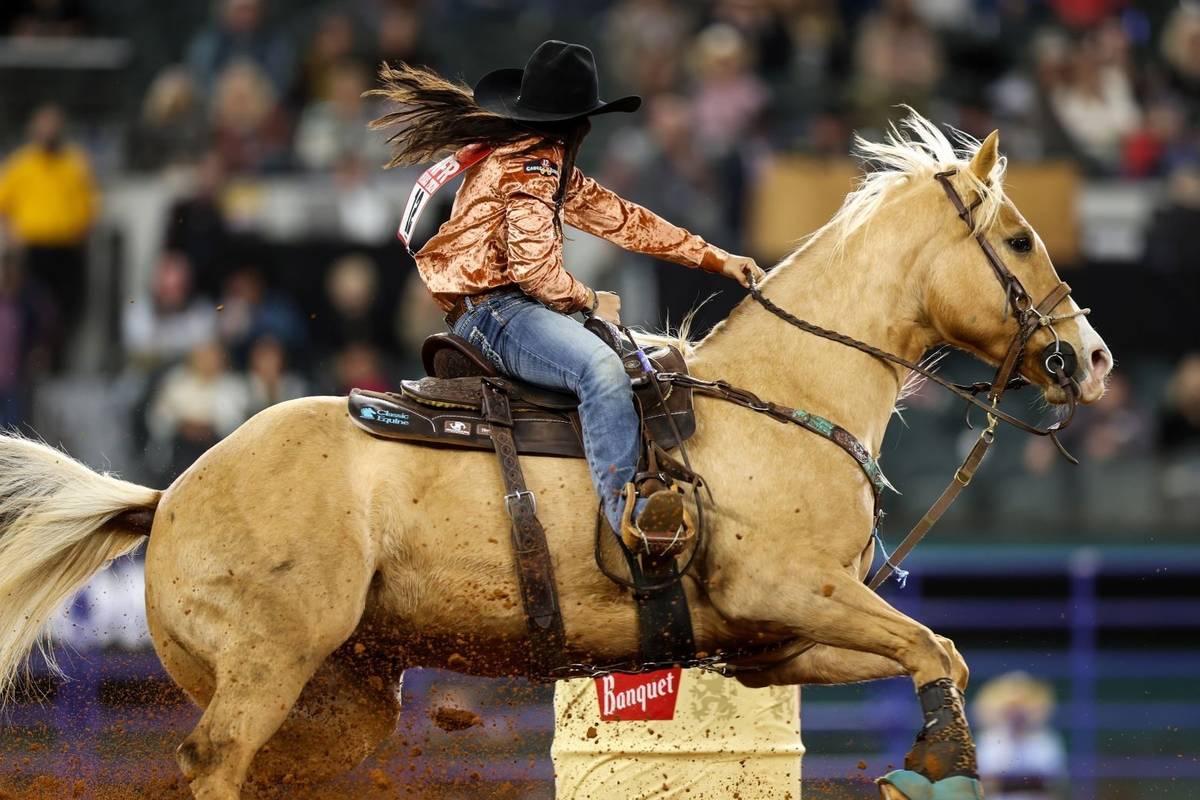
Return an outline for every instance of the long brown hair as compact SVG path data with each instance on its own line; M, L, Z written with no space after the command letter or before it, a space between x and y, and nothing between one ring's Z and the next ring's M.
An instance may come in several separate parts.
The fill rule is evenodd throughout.
M396 150L386 167L407 166L428 162L468 145L480 143L495 147L512 144L532 138L530 152L549 143L561 144L565 149L559 184L555 197L556 209L561 210L579 149L591 126L587 118L558 123L522 123L490 112L477 105L470 87L446 79L429 69L400 62L395 67L384 63L378 73L383 87L366 92L368 96L380 97L401 106L369 123L372 130L394 130L387 140Z

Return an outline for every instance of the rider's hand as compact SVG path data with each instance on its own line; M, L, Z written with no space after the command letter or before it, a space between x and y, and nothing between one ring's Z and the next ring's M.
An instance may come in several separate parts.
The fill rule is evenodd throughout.
M731 254L724 262L721 274L736 280L743 286L749 288L749 277L751 274L756 282L761 282L765 276L764 270L758 266L754 259L748 257Z
M620 325L620 310L621 302L619 297L616 293L610 292L598 291L596 293L597 303L594 316L614 325Z

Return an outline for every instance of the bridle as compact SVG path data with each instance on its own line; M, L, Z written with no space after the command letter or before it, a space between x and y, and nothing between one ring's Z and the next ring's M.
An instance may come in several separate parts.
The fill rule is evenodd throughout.
M971 212L979 200L971 208L965 205L950 179L958 170L948 170L935 175L959 217L973 234L1005 293L1007 307L1018 324L1018 328L988 390L989 403L994 407L1006 388L1021 388L1030 382L1016 372L1029 340L1038 329L1045 328L1053 335L1053 342L1044 348L1039 358L1045 372L1053 377L1068 399L1068 414L1065 419L1044 429L1018 425L1027 432L1049 436L1063 454L1074 463L1079 463L1067 453L1056 434L1069 424L1075 413L1079 387L1072 377L1078 367L1078 358L1070 344L1061 340L1053 324L1090 313L1090 308L1053 316L1053 310L1071 294L1070 286L1061 280L1036 306L1018 277L1009 270L982 231L976 231ZM1015 386L1008 385L1014 378L1020 382Z
M765 297L755 281L751 278L749 289L754 299L768 311L801 330L855 349L881 360L904 367L925 377L984 411L993 418L1030 434L1050 437L1068 460L1078 463L1063 447L1057 436L1073 420L1079 387L1071 377L1077 367L1077 357L1072 346L1060 338L1054 328L1055 323L1090 313L1090 308L1055 316L1050 312L1070 295L1070 286L1061 280L1036 306L1018 277L1010 271L982 232L973 235L1006 294L1006 308L1019 325L991 381L966 385L952 383L927 367L843 334L799 319ZM1044 349L1040 359L1046 372L1052 376L1068 398L1068 413L1063 420L1043 428L1032 425L998 408L999 399L1007 390L1023 388L1031 383L1017 371L1029 340L1043 326L1051 332L1055 340ZM962 221L973 231L972 210L978 203L968 208L949 179L957 170L951 170L935 175ZM988 392L987 402L979 401L977 394Z

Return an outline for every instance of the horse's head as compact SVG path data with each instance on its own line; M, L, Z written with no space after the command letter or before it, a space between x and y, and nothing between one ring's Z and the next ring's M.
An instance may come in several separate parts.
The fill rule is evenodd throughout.
M1002 363L1019 329L1018 318L1024 313L1031 324L1041 321L1028 340L1017 366L1019 373L1042 389L1047 401L1060 405L1069 399L1052 372L1063 368L1079 388L1079 400L1088 404L1103 396L1106 378L1113 366L1112 354L1073 299L1056 290L1061 282L1042 240L1003 192L1004 160L998 150L998 134L994 132L971 152L969 161L941 165L953 174L934 175L911 189L923 195L922 202L911 207L937 219L928 241L921 244L912 275L923 282L925 321L941 340L965 349L992 363ZM954 195L969 209L968 225L960 218ZM994 259L986 251L990 246Z

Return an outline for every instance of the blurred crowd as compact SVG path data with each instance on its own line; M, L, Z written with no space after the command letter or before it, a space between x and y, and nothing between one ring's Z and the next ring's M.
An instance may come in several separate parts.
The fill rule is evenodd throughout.
M607 96L636 91L647 100L641 114L600 125L580 158L583 166L613 188L731 250L746 249L750 189L777 152L844 157L854 131L876 137L901 103L979 137L998 127L1013 160L1070 159L1088 176L1113 181L1161 180L1167 188L1146 242L1144 265L1163 273L1193 272L1200 213L1200 2L1103 0L594 0L350 0L340 1L205 0L144 8L161 28L154 35L130 34L134 53L116 98L96 106L30 102L19 113L0 114L0 142L11 142L0 172L0 427L30 421L33 387L70 371L87 293L98 290L88 271L105 186L117 178L142 177L175 187L142 284L122 287L114 371L140 376L129 427L158 475L168 478L259 408L306 393L389 387L413 363L416 343L440 321L392 237L398 211L397 179L378 169L389 157L384 136L367 128L381 106L363 94L382 60L424 64L470 82L489 67L520 65L535 43L550 36L585 41L597 51ZM1200 491L1200 354L1175 354L1154 395L1133 391L1118 368L1111 396L1073 428L1074 446L1090 458L1179 457L1182 492ZM0 11L0 48L63 47L63 42L121 38L135 23L89 0L11 0ZM300 176L329 202L312 213L308 228L338 242L320 264L302 247L283 252L246 223L246 209L261 203L255 182ZM676 269L652 288L660 302L688 303L705 277ZM1037 476L1052 456L1035 443L1023 454L1023 468ZM19 87L5 88L9 113L19 106ZM655 308L633 322L661 323Z
M1064 737L1053 728L1056 699L1052 685L1022 672L1010 672L995 677L983 684L974 695L969 711L976 729L979 769L989 797L999 800L1053 800L1068 796L1067 754Z
M387 153L383 141L364 127L378 108L361 96L382 60L424 64L468 80L491 63L519 64L538 33L579 33L599 50L610 93L636 91L651 100L683 101L697 145L708 159L754 144L842 154L851 131L878 132L901 102L978 136L1003 126L1008 154L1017 160L1067 154L1096 175L1159 176L1195 162L1200 76L1200 6L1188 0L851 0L594 0L584 3L501 0L353 0L347 3L204 0L179 5L212 11L146 79L135 116L123 127L122 169L147 170L195 162L214 149L230 170L254 173L333 169L343 156L378 165ZM122 22L86 0L13 0L0 13L0 31L13 41L111 35ZM501 43L491 35L506 22L520 27Z

